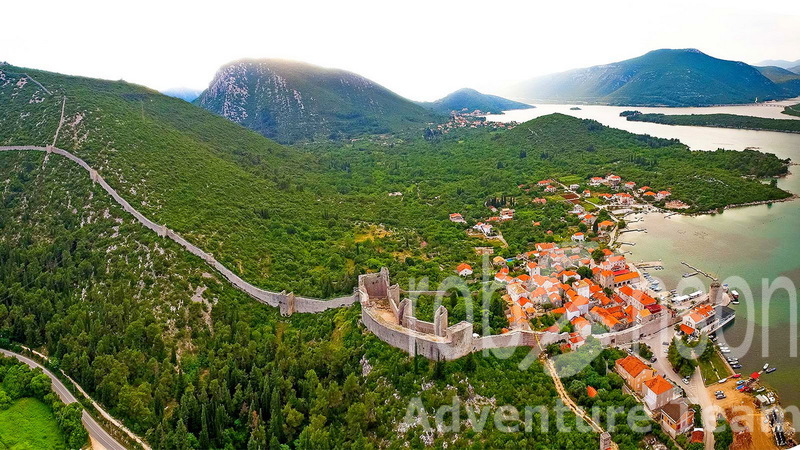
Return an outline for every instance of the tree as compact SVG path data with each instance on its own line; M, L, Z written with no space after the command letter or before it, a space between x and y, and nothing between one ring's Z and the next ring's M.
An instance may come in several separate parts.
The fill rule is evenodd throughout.
M598 249L593 250L591 256L594 261L599 264L605 257L605 254L602 249L598 248Z
M31 380L30 386L32 392L35 397L41 400L44 399L45 395L51 392L51 381L49 377L45 374L40 372L39 374L34 376Z
M579 274L581 278L586 279L591 279L593 276L592 269L587 266L582 266L577 269L578 276Z
M639 343L639 355L644 358L644 359L649 360L653 357L653 353L650 347L645 343Z
M733 442L733 433L730 425L726 420L721 420L717 422L717 427L714 431L715 446L714 446L715 450L728 450Z
M0 410L4 410L9 408L10 407L12 403L12 399L11 398L4 390L0 389Z

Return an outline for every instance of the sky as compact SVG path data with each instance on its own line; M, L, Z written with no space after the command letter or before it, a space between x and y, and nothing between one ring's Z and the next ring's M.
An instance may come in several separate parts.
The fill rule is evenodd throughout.
M242 58L284 58L353 71L413 100L434 100L464 86L492 94L505 86L543 74L628 59L658 48L697 48L712 56L754 63L767 59L800 60L800 1L672 0L663 2L597 1L560 1L386 0L192 1L148 0L126 1L41 0L36 2L10 1L1 8L4 17L0 45L0 60L19 66L114 80L121 79L160 90L177 87L204 89L222 64Z

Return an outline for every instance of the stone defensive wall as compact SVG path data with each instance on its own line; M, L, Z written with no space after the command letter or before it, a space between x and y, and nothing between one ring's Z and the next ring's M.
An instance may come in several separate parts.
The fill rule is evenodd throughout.
M91 180L102 187L110 196L140 223L160 236L170 239L211 266L234 286L258 301L280 309L281 314L288 316L294 313L319 313L333 308L348 307L359 301L362 307L362 322L368 330L387 343L414 355L418 354L433 360L454 360L473 352L522 346L536 348L569 339L569 333L557 333L515 330L501 335L480 336L473 333L473 325L468 322L460 322L449 327L447 310L442 305L434 312L434 322L423 321L414 316L413 304L410 298L401 299L401 295L446 295L444 291L401 291L399 285L390 283L388 269L384 268L379 272L359 276L358 285L353 294L327 300L297 296L290 292L272 292L257 287L247 282L215 259L213 255L192 244L179 234L163 225L153 222L138 211L123 198L90 166L83 160L67 151L51 146L0 146L0 151L36 151L60 155L76 163L89 172ZM670 317L665 320L648 322L619 332L596 335L603 345L610 346L629 344L677 323L677 319Z
M617 332L600 334L594 336L605 346L616 346L630 344L638 341L643 337L649 336L657 333L665 328L673 326L681 320L670 316L665 316L664 320L655 320Z
M160 236L168 238L177 243L191 253L202 259L216 270L234 286L258 301L274 307L278 307L282 315L290 315L295 312L316 313L334 308L350 306L359 300L358 291L354 290L352 295L326 300L295 296L294 293L266 291L247 282L216 260L212 254L206 252L189 242L179 234L163 225L157 224L143 215L118 194L102 177L99 173L83 160L67 151L49 145L45 147L37 146L0 146L0 151L36 151L60 155L74 162L89 172L90 177L93 182L98 184L120 205L140 223Z
M360 275L358 291L362 308L362 322L369 331L388 344L414 355L418 354L433 360L454 360L473 352L494 349L520 347L537 347L568 339L568 333L557 333L526 331L514 331L499 335L479 336L473 333L473 325L468 322L461 322L448 327L446 309L442 306L434 313L434 322L421 321L413 315L412 304L408 298L401 300L399 285L390 285L388 269L383 268L379 273Z

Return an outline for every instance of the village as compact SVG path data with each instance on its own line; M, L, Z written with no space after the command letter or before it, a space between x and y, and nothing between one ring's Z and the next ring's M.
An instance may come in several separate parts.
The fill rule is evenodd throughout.
M518 124L513 121L507 123L503 122L488 121L485 117L487 113L480 110L472 111L452 111L448 121L444 123L436 125L435 132L445 134L458 129L472 129L486 127L494 129L504 129L513 130Z
M717 347L715 332L734 319L736 313L728 306L734 299L731 293L714 279L707 294L700 291L681 296L674 291L666 292L646 271L620 254L618 236L625 223L620 217L634 209L650 209L653 201L665 201L669 209L682 209L685 205L678 200L669 200L670 192L623 181L619 176L610 174L604 177L591 177L583 191L579 183L562 183L552 179L541 180L534 185L519 187L529 193L550 194L550 199L537 197L531 203L544 205L559 192L564 201L574 204L570 213L580 217L582 226L560 242L537 242L533 250L511 257L496 256L490 260L494 275L490 282L500 284L508 324L500 333L528 332L567 333L568 338L559 343L559 352L576 352L590 339L637 328L641 330L642 340L627 347L628 356L616 361L614 369L625 381L628 391L644 405L651 416L671 438L687 443L708 443L718 418L712 411L711 386L728 384L733 388L714 392L718 408L731 404L728 395L733 396L738 404L753 404L762 422L769 421L772 435L759 433L760 421L735 437L740 444L756 441L774 448L790 445L792 432L784 429L782 410L775 407L776 397L758 384L763 370L745 379L733 369L741 367L735 358L722 359L728 347ZM712 361L698 371L702 376L681 376L668 362L668 347L676 341L691 345L704 338L714 347ZM490 207L491 216L468 227L468 234L505 242L496 225L515 220L515 209ZM475 281L471 264L462 263L454 269L459 276ZM611 218L598 222L597 212L606 209ZM450 221L467 224L460 213L452 213ZM591 188L601 186L616 193L593 193ZM591 397L597 395L596 389L588 385L586 393ZM736 413L728 411L727 421L737 421ZM592 199L593 212L587 212L586 199ZM648 263L647 267L661 268L659 263ZM695 419L701 408L706 414Z

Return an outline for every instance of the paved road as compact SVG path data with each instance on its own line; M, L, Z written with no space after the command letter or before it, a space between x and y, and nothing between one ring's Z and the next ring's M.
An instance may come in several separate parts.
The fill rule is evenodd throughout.
M41 368L45 374L49 376L52 382L53 389L65 404L69 404L77 402L76 398L56 376L37 362L24 356L1 348L0 352L7 356L14 357L33 368ZM100 426L92 416L84 409L82 416L82 422L92 439L93 439L108 450L125 450L125 447L120 444Z
M670 342L674 338L675 332L672 327L668 327L653 335L642 339L643 342L650 346L657 360L652 366L658 373L675 385L685 390L688 400L701 406L702 410L704 428L707 432L705 434L705 449L714 449L714 439L712 431L716 428L716 415L711 398L705 387L699 368L691 378L688 385L684 384L681 377L672 369L667 357L668 347L662 342Z

